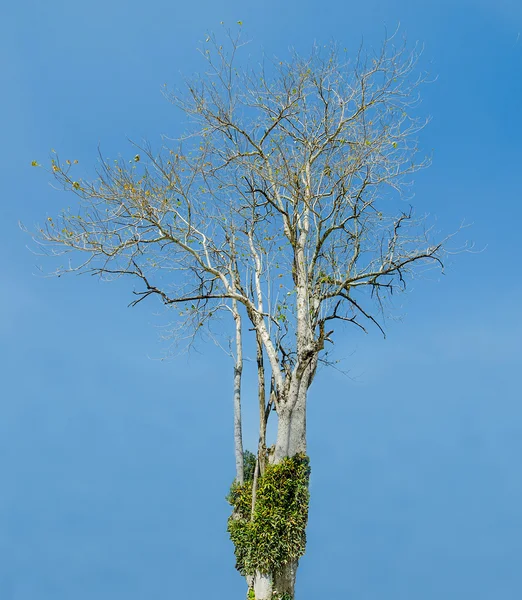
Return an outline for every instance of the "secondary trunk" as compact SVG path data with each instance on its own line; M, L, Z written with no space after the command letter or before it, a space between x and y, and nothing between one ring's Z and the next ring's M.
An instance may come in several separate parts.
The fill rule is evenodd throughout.
M241 384L243 365L242 340L242 326L240 314L237 308L237 304L234 300L233 305L233 313L235 322L236 334L236 355L234 369L234 442L236 469L236 478L239 483L244 483L244 457L242 437L241 397Z

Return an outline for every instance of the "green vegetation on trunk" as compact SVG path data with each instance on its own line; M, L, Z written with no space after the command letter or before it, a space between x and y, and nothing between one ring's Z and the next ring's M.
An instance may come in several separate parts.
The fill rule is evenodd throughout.
M309 458L303 454L298 454L290 458L284 458L279 464L267 465L265 474L259 478L254 510L252 514L252 494L253 478L247 479L244 484L233 483L227 500L234 509L228 521L228 531L235 547L236 569L245 576L257 573L274 574L287 564L298 559L304 554L306 545L306 526L308 517L309 497L309 479L310 473Z

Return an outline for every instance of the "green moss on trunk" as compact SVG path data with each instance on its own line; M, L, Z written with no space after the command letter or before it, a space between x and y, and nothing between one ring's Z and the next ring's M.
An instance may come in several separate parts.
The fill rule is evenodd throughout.
M265 474L259 479L254 514L251 516L252 490L252 481L248 480L242 485L234 483L227 498L234 510L228 521L228 531L235 547L236 567L242 575L253 575L258 571L265 574L275 574L285 565L300 558L305 553L309 498L309 478L310 474L309 459L305 454L298 454L275 465L267 465Z

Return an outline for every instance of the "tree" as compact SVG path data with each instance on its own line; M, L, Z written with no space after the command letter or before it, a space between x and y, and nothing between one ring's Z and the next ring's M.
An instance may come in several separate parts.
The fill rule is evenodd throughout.
M328 347L342 322L366 330L368 323L380 329L385 300L420 270L433 264L441 268L446 239L432 242L423 218L416 219L406 197L413 173L429 164L429 159L417 160L416 135L425 123L416 114L421 76L415 76L418 55L387 39L378 53L360 54L350 63L334 45L327 50L315 48L307 58L294 53L288 60L253 68L237 66L242 37L229 35L225 49L211 34L202 53L207 62L208 71L188 82L185 94L165 93L187 118L188 134L155 152L149 144L135 145L134 159L109 162L100 155L97 176L92 182L75 176L76 164L53 157L50 168L58 183L78 196L78 210L64 212L39 230L37 238L53 252L81 252L86 259L59 271L89 272L108 278L131 275L142 284L132 305L156 295L167 307L178 307L176 335L189 342L219 315L231 314L234 364L234 422L236 477L228 498L233 508L228 527L235 549L238 570L247 578L250 599L293 598L298 561L305 551L309 468L306 446L306 399L320 361L330 364ZM241 412L242 345L246 329L255 337L258 375L259 443L255 454L243 451ZM267 421L277 412L277 438L274 447L266 448Z

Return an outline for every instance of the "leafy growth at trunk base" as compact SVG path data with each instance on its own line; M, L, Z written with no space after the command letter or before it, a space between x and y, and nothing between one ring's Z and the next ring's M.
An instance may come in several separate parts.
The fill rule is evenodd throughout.
M306 530L309 502L309 479L310 473L309 458L304 454L298 454L290 458L284 458L280 463L267 465L265 474L258 480L255 507L252 515L252 493L253 479L247 479L243 485L233 482L227 500L234 509L228 521L228 531L235 548L236 568L243 576L254 575L257 571L264 574L277 574L283 566L298 559L304 554L306 545Z

